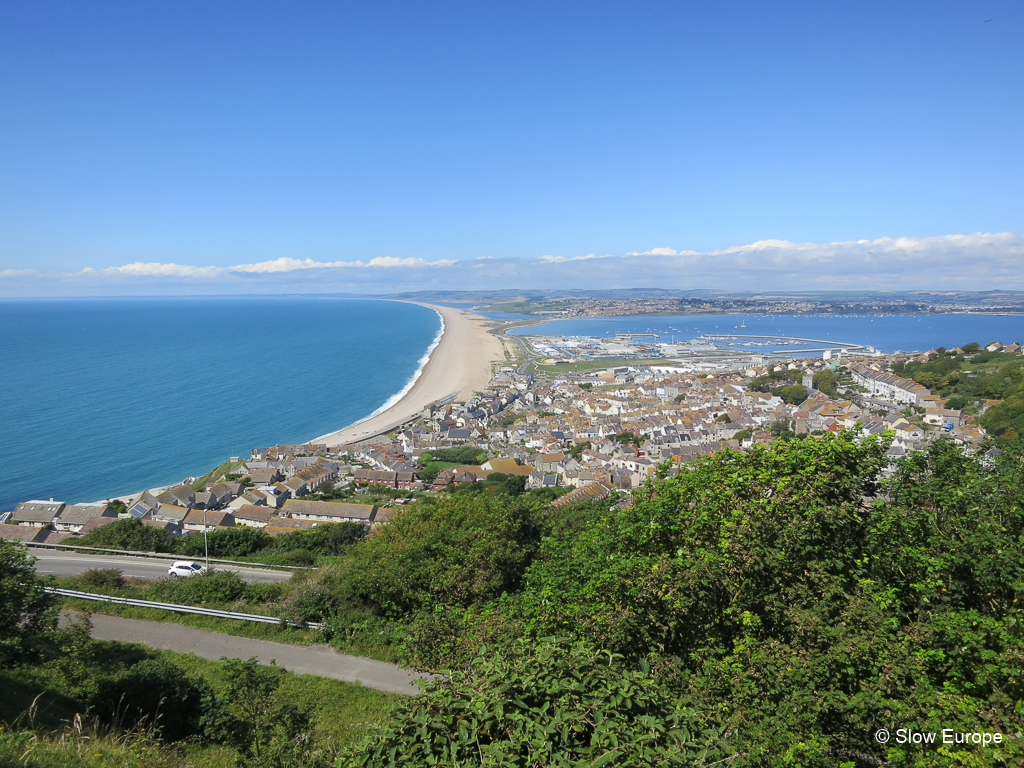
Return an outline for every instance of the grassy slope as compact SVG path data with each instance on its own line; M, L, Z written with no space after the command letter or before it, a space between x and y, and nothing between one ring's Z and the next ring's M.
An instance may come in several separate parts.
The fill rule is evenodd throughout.
M133 766L158 766L227 768L235 765L233 750L217 745L191 745L154 750L126 738L96 733L87 722L81 731L72 727L77 708L75 702L60 694L54 670L28 668L0 670L0 724L0 767L31 766L42 768ZM314 705L318 712L317 727L321 737L336 748L362 737L368 723L387 721L393 705L405 697L345 682L287 672L280 690L283 701L301 706ZM179 665L190 673L203 676L217 689L221 683L221 665L189 654L153 650L132 644L100 643L101 652L113 657L162 658ZM35 737L9 728L20 718L18 725L24 728L30 724L28 716L23 716L40 693L33 723L38 730Z

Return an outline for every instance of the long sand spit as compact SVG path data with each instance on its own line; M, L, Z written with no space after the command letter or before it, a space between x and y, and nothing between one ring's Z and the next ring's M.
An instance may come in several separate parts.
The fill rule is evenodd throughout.
M415 417L428 404L454 394L464 398L487 388L492 377L492 363L503 359L502 345L495 335L488 332L486 325L487 319L460 309L411 301L440 313L445 324L443 335L414 383L401 399L380 413L342 429L313 439L312 443L336 446L364 440L386 432Z

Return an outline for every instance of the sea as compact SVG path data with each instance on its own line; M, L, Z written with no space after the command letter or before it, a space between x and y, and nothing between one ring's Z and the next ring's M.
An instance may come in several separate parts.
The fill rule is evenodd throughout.
M283 443L301 443L368 417L392 404L413 383L440 333L440 316L426 307L400 302L329 298L200 298L0 301L0 423L7 448L0 463L0 511L13 509L19 501L54 498L70 503L95 501L181 481L202 474L232 456L247 457L254 447ZM708 334L781 335L869 345L886 352L1024 339L1024 317L988 315L799 315L711 315L558 320L514 330L520 334L607 336L617 333L657 333L660 341L682 341ZM510 313L495 313L495 319L510 319Z
M609 337L618 334L657 334L656 344L685 341L709 335L783 336L871 346L882 352L925 351L942 346L953 348L974 341L984 345L997 341L1005 344L1024 341L1024 315L939 314L935 315L724 315L609 318L581 318L551 321L514 329L509 333L526 335ZM756 339L749 344L737 344L735 348L766 351ZM828 345L806 343L807 348L821 348ZM771 350L779 347L767 344Z
M431 309L409 303L335 298L172 298L164 299L38 300L0 301L0 418L6 450L0 462L0 511L13 509L22 500L54 498L69 503L94 501L178 482L188 476L202 474L232 456L248 457L254 447L283 443L300 443L347 426L391 405L412 383L439 337L441 318Z

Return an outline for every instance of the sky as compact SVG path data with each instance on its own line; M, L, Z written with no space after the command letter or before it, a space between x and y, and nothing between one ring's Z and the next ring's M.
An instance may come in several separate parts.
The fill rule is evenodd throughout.
M38 2L0 5L0 297L36 296L342 292L373 293L422 289L655 287L687 289L1024 289L1024 7L1018 2L525 2L103 2Z

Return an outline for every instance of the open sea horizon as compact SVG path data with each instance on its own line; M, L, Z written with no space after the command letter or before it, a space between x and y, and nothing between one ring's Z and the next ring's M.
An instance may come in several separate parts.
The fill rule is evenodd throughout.
M96 501L197 477L233 455L246 458L255 446L304 442L367 417L404 389L420 368L442 325L432 309L403 302L330 298L246 298L207 298L0 301L0 420L10 449L0 463L0 512L12 509L23 500L52 497L70 503Z

